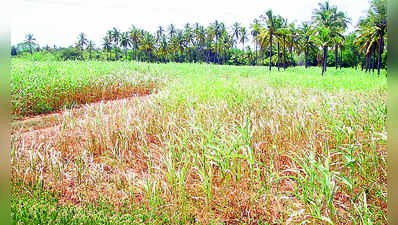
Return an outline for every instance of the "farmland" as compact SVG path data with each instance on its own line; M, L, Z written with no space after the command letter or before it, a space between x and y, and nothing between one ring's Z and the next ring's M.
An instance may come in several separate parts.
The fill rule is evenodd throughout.
M131 62L76 61L56 62L34 62L24 59L12 59L11 64L11 113L13 117L11 132L11 214L14 222L67 224L74 223L174 223L217 224L221 223L296 224L303 222L316 224L369 223L386 224L387 199L386 144L387 86L386 71L379 75L348 68L338 69L331 68L321 77L321 67L290 67L279 73L275 67L270 73L264 66L237 66L179 63L158 64ZM29 123L33 116L35 123Z

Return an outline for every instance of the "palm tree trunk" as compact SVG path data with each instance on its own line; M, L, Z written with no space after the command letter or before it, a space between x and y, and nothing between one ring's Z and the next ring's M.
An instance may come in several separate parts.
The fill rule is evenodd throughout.
M325 60L324 58L325 62L324 60L325 69L325 73L327 70L327 65L328 51L328 47L326 47L325 56Z
M322 73L322 77L325 71L326 73L327 59L327 47L324 47L324 53L323 62Z
M215 63L216 62L217 54L217 49L218 45L217 47L218 41L218 37L216 34L216 41L215 45L216 43L215 48L214 62Z
M365 72L368 72L369 66L369 53L367 53L366 56L366 68Z
M278 57L277 62L278 71L280 71L280 45L278 41L277 44L277 48L278 52L277 59Z
M256 48L256 56L255 65L257 65L258 55L257 44L257 40L255 44Z
M135 43L134 50L134 58L137 62L137 48Z
M369 74L371 72L371 68L372 56L370 52L368 55L368 70Z
M342 67L342 64L343 52L341 48L340 51L340 71Z
M270 34L270 54L269 67L269 71L271 71L271 66L272 68L271 64L272 60L272 31Z
M373 54L373 58L372 62L373 60L372 65L372 73L374 73L375 66L376 62L376 50L374 47Z
M338 48L336 43L335 45L335 63L336 71L338 68Z
M304 50L304 54L305 60L304 58L305 62L305 68L307 68L307 52L305 48Z
M284 61L284 65L283 66L285 70L286 68L286 49L285 45L286 47L285 42L285 35L283 38L283 47Z
M117 46L115 46L115 60L118 60L118 57Z
M380 35L379 43L379 47L378 62L378 67L377 65L378 72L378 76L380 73L381 57L383 48L382 44L383 38L383 32L381 36Z
M291 61L291 66L294 67L295 66L293 56L293 48L291 45L290 49Z

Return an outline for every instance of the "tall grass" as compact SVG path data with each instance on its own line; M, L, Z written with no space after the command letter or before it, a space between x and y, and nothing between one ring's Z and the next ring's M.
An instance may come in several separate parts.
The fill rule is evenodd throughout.
M161 81L161 76L157 77L147 74L145 69L133 68L123 63L95 62L70 61L64 62L51 61L45 62L33 62L17 59L13 59L11 70L11 113L17 116L22 116L33 115L51 112L67 107L103 100L110 100L134 96L146 95L152 93Z
M158 92L145 99L128 99L116 102L108 102L84 107L84 112L73 118L68 110L53 131L47 129L35 132L15 131L12 140L11 167L11 183L58 193L63 204L71 203L80 207L100 200L122 208L126 206L133 215L138 206L144 206L148 223L189 223L212 224L226 223L293 224L305 223L318 224L357 224L386 223L387 186L386 161L386 77L366 74L352 69L331 70L321 78L319 68L291 68L284 72L267 72L263 67L243 67L185 64L116 64L113 69L118 70L123 67L139 71L156 79L160 76L166 78L163 86Z

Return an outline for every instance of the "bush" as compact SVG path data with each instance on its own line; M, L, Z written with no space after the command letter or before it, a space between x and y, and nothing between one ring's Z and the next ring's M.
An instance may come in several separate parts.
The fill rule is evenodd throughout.
M75 48L65 48L58 50L57 55L57 57L61 60L65 60L63 61L70 60L79 60L83 59L81 51Z

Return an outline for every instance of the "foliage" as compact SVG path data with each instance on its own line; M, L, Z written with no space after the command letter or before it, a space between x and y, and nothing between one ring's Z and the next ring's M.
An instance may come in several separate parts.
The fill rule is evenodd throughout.
M60 60L82 60L86 59L135 61L156 62L162 63L175 62L181 63L188 62L193 62L236 65L268 65L270 70L274 66L286 68L297 65L314 66L321 65L324 73L328 66L343 67L357 67L361 61L361 69L366 62L366 71L370 71L370 67L385 68L385 61L383 57L386 51L386 40L387 34L385 0L373 0L367 17L361 20L357 27L356 35L353 43L352 34L343 35L351 19L328 1L320 2L314 11L312 20L296 27L295 23L290 23L284 18L270 10L254 19L249 29L236 22L232 25L229 31L225 24L216 20L206 27L196 22L193 26L187 22L183 29L178 29L172 23L168 27L167 33L161 26L154 34L132 25L126 32L115 27L107 31L103 39L102 48L95 48L95 43L87 39L84 32L80 33L77 40L76 47L80 49L80 53L70 48L60 49ZM24 43L13 47L13 55L20 55L20 51L27 51L31 54L35 51L41 51L32 34L28 34ZM379 56L376 65L369 63L373 54ZM239 43L242 47L242 51L237 51Z
M40 129L35 125L25 128L15 127L11 128L10 183L20 188L12 192L12 215L15 220L44 224L51 221L62 223L62 218L69 221L102 222L124 220L129 223L131 218L148 224L189 223L207 224L234 223L305 224L386 223L387 197L386 149L387 85L386 75L377 76L353 69L328 70L323 77L319 76L321 68L289 67L284 72L275 70L264 72L264 67L174 63L158 64L131 62L70 61L66 62L32 62L28 60L12 59L13 89L12 96L19 96L22 90L27 90L21 100L31 95L43 96L50 103L57 101L57 94L89 95L97 93L96 86L107 87L112 83L118 85L125 82L142 85L152 81L163 84L156 93L144 98L133 98L110 102L103 102L65 111ZM75 92L80 87L95 87ZM24 82L15 83L16 77Z

